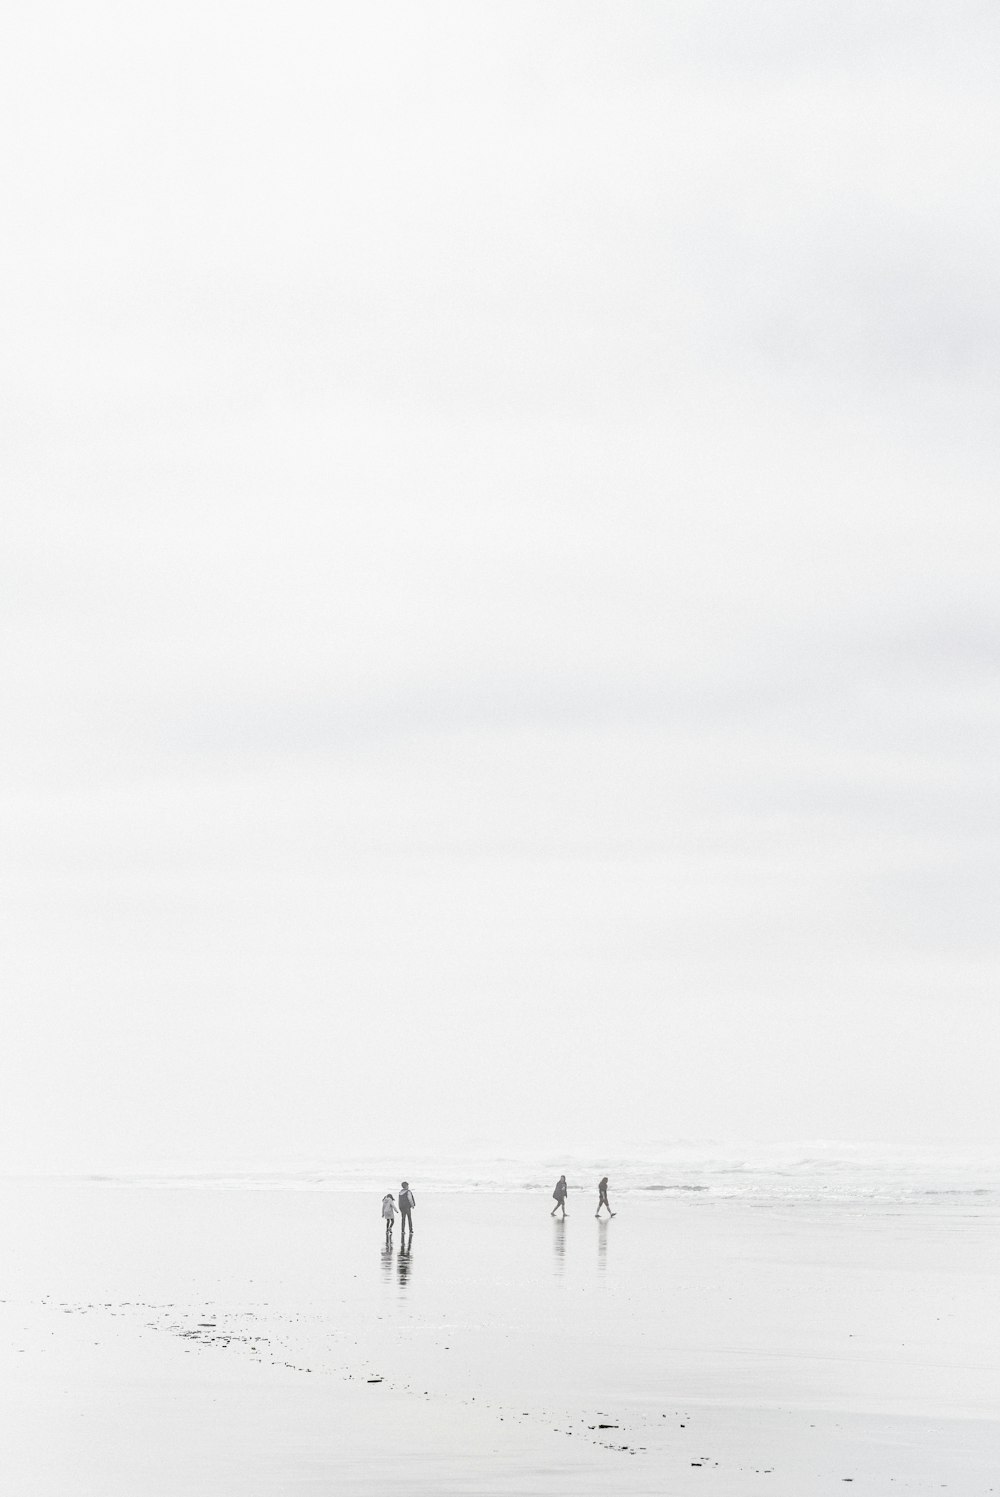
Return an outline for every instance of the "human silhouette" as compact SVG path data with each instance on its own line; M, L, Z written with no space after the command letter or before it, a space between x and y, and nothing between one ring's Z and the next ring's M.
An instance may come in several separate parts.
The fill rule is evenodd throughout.
M387 1193L382 1199L381 1213L386 1225L386 1242L391 1241L396 1211L396 1206L392 1193Z
M565 1203L568 1192L568 1187L565 1175L561 1175L557 1183L553 1192L553 1199L557 1202L550 1215L555 1216L557 1211L561 1208L563 1218L567 1216Z
M604 1176L599 1183L599 1202L595 1217L599 1217L602 1206L607 1207L610 1218L617 1214L611 1211L608 1199L608 1177Z
M415 1197L405 1179L402 1183L398 1199L399 1209L401 1217L401 1238L405 1235L408 1226L411 1238L413 1232L412 1211L415 1206Z

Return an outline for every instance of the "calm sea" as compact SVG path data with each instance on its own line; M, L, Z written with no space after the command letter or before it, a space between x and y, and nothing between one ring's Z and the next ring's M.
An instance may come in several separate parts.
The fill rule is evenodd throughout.
M596 1191L596 1182L606 1173L613 1194L652 1193L752 1200L764 1202L830 1200L916 1201L936 1197L1000 1197L1000 1156L936 1149L907 1149L825 1143L791 1144L741 1147L677 1142L613 1156L582 1154L555 1156L508 1155L495 1157L432 1153L403 1157L345 1158L256 1169L234 1169L205 1172L111 1173L86 1177L105 1184L244 1190L385 1191L395 1189L404 1175L420 1191L549 1192L560 1173L565 1173L571 1190Z

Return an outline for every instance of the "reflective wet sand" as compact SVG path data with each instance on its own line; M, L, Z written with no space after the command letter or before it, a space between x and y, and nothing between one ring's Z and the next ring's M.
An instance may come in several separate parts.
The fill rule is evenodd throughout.
M983 1494L1000 1487L1000 1233L994 1216L962 1206L785 1208L621 1197L615 1220L595 1222L589 1198L571 1197L569 1220L551 1219L543 1194L419 1194L413 1239L386 1244L375 1198L309 1192L160 1190L4 1185L1 1385L9 1417L0 1436L0 1455L18 1493L50 1494L396 1492L826 1493L849 1479L862 1490Z

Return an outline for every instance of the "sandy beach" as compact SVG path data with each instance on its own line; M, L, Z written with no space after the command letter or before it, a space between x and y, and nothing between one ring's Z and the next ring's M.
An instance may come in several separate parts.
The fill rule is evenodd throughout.
M980 1494L1000 1491L1000 1238L996 1208L967 1197L922 1204L829 1203L801 1206L623 1197L615 1221L596 1223L589 1194L572 1193L568 1221L551 1221L542 1193L418 1193L417 1228L409 1254L385 1247L376 1198L336 1191L146 1188L75 1184L4 1184L1 1458L13 1491L32 1497L301 1492L777 1493L809 1497L853 1484L857 1491Z

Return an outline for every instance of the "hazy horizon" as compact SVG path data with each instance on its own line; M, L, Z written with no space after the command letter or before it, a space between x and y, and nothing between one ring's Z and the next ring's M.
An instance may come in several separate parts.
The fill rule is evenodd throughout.
M3 56L5 521L0 563L0 886L3 890L0 1172L426 1151L475 1140L552 1155L584 1139L609 1150L627 1138L845 1139L999 1147L997 410L1000 194L992 164L1000 16L983 4L591 4L119 6L19 8Z

